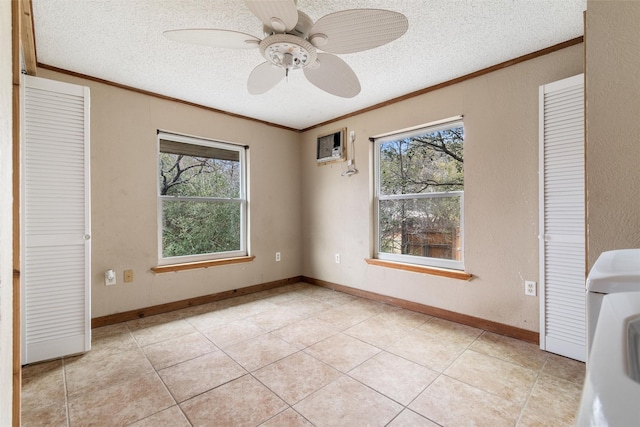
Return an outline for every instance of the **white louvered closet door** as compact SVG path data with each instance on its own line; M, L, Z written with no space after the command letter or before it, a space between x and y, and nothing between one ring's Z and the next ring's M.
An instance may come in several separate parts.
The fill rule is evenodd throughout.
M22 363L25 364L88 351L90 347L90 219L89 138L89 88L28 76L24 76L22 98L21 195L22 261Z
M540 283L540 347L545 350L578 360L584 361L586 357L585 276L585 192L584 125L584 74L572 77L540 87Z

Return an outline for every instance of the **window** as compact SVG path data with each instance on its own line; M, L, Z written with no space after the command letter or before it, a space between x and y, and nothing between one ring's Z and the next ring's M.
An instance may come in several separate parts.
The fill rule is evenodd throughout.
M159 256L160 264L178 263L216 259L247 255L246 242L246 220L247 216L245 147L224 143L164 133L159 133L158 199L159 231Z
M464 182L463 159L463 126L459 117L456 121L448 120L444 123L434 124L373 138L375 148L376 194L375 200L376 220L376 257L385 260L463 270L463 196Z

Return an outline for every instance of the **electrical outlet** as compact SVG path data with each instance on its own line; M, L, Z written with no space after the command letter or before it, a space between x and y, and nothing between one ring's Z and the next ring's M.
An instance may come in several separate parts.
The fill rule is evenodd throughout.
M116 285L116 275L114 270L110 269L110 270L105 271L105 285L107 286Z
M124 270L124 282L133 282L133 270Z
M276 252L275 255L275 261L277 262L281 261L281 254L280 252Z
M531 296L535 296L537 295L536 288L536 282L534 281L525 281L525 295Z
M335 263L339 264L340 262L340 255L341 254L337 253L335 255Z

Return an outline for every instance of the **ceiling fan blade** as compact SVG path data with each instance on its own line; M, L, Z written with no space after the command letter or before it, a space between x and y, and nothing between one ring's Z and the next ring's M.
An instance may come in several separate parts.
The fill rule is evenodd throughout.
M257 48L261 40L249 34L235 31L218 29L184 29L182 30L171 30L163 32L164 36L172 40L185 43L215 47L225 48L246 49Z
M248 92L253 95L257 95L265 93L279 83L285 76L285 69L277 67L268 62L264 62L253 69L249 76L247 84Z
M263 22L263 24L277 32L282 32L289 31L295 27L298 20L298 12L294 0L245 0L245 3L249 10Z
M354 97L360 93L361 87L358 79L356 75L349 65L337 56L331 54L319 53L316 65L305 67L303 70L306 77L311 83L322 90L334 95L346 98L350 98Z
M402 36L408 30L408 20L403 14L387 10L373 9L352 9L326 15L320 18L311 29L309 39L314 46L327 52L338 54L354 53L378 47L390 42Z

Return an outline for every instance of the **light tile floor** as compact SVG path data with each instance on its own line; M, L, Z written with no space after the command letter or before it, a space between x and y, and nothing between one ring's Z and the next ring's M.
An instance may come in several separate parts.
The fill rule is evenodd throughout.
M23 367L22 426L121 426L381 426L571 426L580 400L585 364L538 350L536 345L380 303L301 283L93 330L93 349L87 354Z

